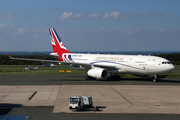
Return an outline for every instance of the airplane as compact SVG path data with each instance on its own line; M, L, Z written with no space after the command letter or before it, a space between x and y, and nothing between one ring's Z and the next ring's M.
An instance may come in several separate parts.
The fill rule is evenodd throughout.
M37 70L38 68L38 66L34 67L28 66L29 67L25 67L25 70L29 71L32 70Z
M123 55L103 54L90 54L72 53L69 51L67 49L58 35L54 28L50 28L49 30L51 42L52 43L53 53L50 53L50 55L54 56L58 59L56 60L50 60L34 59L18 58L14 58L10 55L6 54L10 58L12 59L25 60L42 61L43 63L46 67L50 67L54 66L54 63L58 63L62 65L67 65L81 69L86 70L87 74L86 78L87 80L98 79L105 79L109 77L110 75L110 78L120 78L120 74L132 74L137 76L146 77L151 76L149 75L154 75L154 82L157 82L159 73L160 74L162 74L170 72L174 69L174 65L168 60L167 59L155 56L134 55Z

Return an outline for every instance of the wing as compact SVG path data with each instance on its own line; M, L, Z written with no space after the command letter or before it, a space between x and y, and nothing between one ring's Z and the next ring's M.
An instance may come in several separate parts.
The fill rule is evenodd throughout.
M85 63L71 62L65 62L57 60L49 60L39 59L35 59L21 58L15 58L6 53L5 55L9 57L10 59L21 60L37 61L39 61L43 63L58 63L62 65L67 65L81 69L88 70L92 68L93 67L98 67L107 69L109 71L117 70L118 69L114 66L101 65L93 64Z
M5 55L9 57L11 59L19 60L23 60L36 61L47 62L60 63L60 61L56 60L47 60L39 59L35 59L21 58L15 58L6 53Z
M35 61L39 61L45 63L59 63L63 65L77 66L80 66L81 65L85 67L90 66L91 66L91 64L79 63L69 62L65 62L57 60L49 60L39 59L35 59L21 58L15 58L10 55L6 53L4 54L10 58L10 59L19 60L24 60Z

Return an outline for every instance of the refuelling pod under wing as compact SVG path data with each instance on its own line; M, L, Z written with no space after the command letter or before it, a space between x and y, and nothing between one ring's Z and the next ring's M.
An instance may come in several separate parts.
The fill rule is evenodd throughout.
M100 68L92 68L94 69L90 69L87 73L89 76L99 79L103 78L107 78L108 76L108 71L106 69Z
M55 67L55 65L53 63L49 62L43 62L43 65L46 67Z

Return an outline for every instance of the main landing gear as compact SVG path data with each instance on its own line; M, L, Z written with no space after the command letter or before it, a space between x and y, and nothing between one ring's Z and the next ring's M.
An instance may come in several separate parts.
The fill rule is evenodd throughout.
M110 79L120 79L122 77L119 75L113 74L115 75L110 75Z
M154 75L154 80L152 81L157 82L158 82L158 75Z

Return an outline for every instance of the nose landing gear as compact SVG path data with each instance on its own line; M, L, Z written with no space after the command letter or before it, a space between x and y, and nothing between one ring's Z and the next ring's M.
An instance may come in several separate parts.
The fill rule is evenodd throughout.
M152 81L157 82L158 82L158 75L154 75L154 80Z

